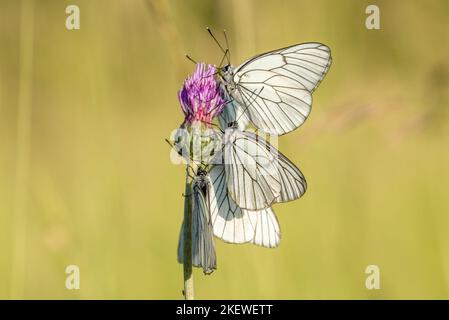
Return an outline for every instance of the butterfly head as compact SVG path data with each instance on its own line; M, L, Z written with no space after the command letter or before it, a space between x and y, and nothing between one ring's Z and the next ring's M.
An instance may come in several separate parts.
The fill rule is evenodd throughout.
M227 64L220 68L218 73L220 77L222 82L225 84L227 89L229 90L233 90L235 86L234 83L233 79L234 73L234 68L231 64Z
M204 169L200 167L201 168L198 168L197 172L197 176L200 180L205 178L207 175L207 171Z
M225 65L221 68L221 72L223 76L228 77L232 77L234 68L231 64L227 64Z
M233 121L228 123L228 128L231 129L237 129L238 127L238 123L237 121Z
M202 168L198 168L195 179L194 183L194 187L196 187L200 189L203 193L204 194L206 194L206 190L207 188L208 182L207 178L208 174L206 170Z
M223 72L226 73L230 71L231 71L232 67L230 64L225 64L222 68Z

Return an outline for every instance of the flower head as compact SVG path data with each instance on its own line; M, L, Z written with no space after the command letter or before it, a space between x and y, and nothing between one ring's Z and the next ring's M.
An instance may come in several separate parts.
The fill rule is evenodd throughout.
M178 93L178 97L187 122L191 123L195 121L200 121L206 123L210 123L214 117L220 113L224 105L224 102L220 86L214 75L216 70L215 66L198 63L196 69L192 76L188 77L185 81L183 86Z

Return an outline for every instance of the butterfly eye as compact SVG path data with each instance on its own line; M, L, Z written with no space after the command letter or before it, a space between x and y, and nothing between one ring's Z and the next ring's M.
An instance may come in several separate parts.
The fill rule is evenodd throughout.
M238 124L237 121L233 121L228 124L228 128L236 128Z

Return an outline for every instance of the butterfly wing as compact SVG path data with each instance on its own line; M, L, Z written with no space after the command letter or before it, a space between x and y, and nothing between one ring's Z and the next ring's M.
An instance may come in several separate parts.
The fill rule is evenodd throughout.
M264 204L270 205L274 202L286 202L300 198L305 192L307 188L307 184L303 174L295 164L263 138L252 132L244 132L237 130L228 129L225 133L225 169L227 176L229 193L239 207L250 210L258 210L268 207ZM245 163L246 157L252 157L253 153L263 156L260 158L255 158L251 163L251 159ZM259 190L265 190L267 195L265 199L258 194ZM261 169L257 170L258 160L261 164ZM232 138L226 138L228 134Z
M215 165L209 173L211 181L211 188L210 192L211 200L211 216L214 234L218 237L227 242L234 243L244 243L252 241L254 237L254 226L248 215L244 214L244 211L229 197L228 192L224 165Z
M280 193L281 185L277 168L274 162L275 158L273 154L265 148L265 144L259 142L255 133L246 132L233 128L229 128L225 131L224 142L224 161L227 185L229 194L238 206L243 209L252 210L259 210L267 208L276 200Z
M328 47L319 43L307 43L296 45L262 54L248 60L234 70L233 80L235 88L230 94L234 100L245 108L251 120L257 128L271 134L281 135L289 132L300 126L306 119L311 111L312 99L312 93L323 79L331 64L331 53Z
M196 186L194 181L193 185L192 212L192 233L191 237L192 249L192 264L196 267L202 267L205 274L211 274L216 267L216 257L215 246L213 236L213 230L209 207L209 194L203 195L201 189ZM178 260L181 264L184 260L184 232L185 224L183 221L181 228L178 246Z
M306 191L307 187L307 183L304 176L297 166L293 163L279 151L272 147L272 151L276 158L276 163L280 177L281 189L279 197L276 200L276 202L285 202L294 200L300 198Z
M210 197L211 199L211 215L214 235L227 242L240 244L249 242L266 247L275 247L279 244L280 238L280 228L276 217L273 211L270 207L256 211L249 211L238 207L228 193L226 179L225 169L224 165L215 165L209 173L211 181Z
M279 245L281 238L281 233L279 224L276 216L271 208L270 208L259 211L247 211L248 216L249 214L250 219L255 227L254 233L254 237L251 243L261 246L271 248L277 247Z

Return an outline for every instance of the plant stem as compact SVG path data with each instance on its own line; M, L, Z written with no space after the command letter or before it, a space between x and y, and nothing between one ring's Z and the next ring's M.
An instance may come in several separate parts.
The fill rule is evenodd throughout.
M184 294L185 300L194 300L194 286L192 268L192 183L187 175L186 179L184 211L184 254L183 252L184 259L183 263L184 275Z

